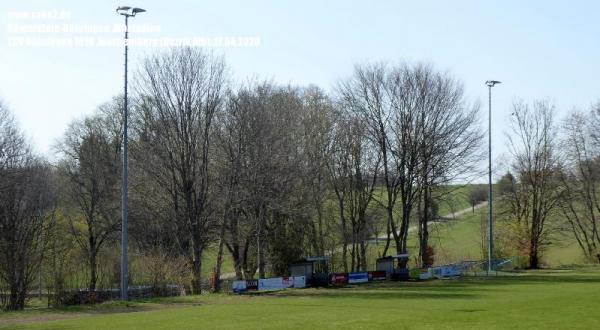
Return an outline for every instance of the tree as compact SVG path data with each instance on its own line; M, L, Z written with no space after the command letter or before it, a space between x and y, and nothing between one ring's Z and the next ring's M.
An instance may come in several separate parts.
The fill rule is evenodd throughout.
M246 279L247 258L251 236L247 217L243 211L243 204L244 200L241 179L243 175L246 133L245 124L249 118L244 105L248 90L242 89L237 92L231 91L227 94L225 110L220 120L219 131L217 138L219 161L217 165L218 180L221 188L219 193L222 212L219 252L216 271L220 274L219 261L222 256L222 246L226 247L233 259L237 279Z
M317 87L311 86L305 90L302 96L304 109L301 113L301 131L302 162L300 168L302 180L311 205L309 215L315 221L311 221L308 234L311 245L310 248L314 255L324 255L328 248L334 248L331 244L331 229L327 222L325 205L330 196L330 187L326 165L328 157L327 147L332 136L334 104L326 93Z
M97 114L71 124L58 147L60 155L60 161L58 165L59 174L64 180L63 198L64 204L73 212L68 212L71 225L71 231L78 245L85 253L87 259L89 274L88 290L96 290L98 277L97 271L98 265L98 258L102 248L119 231L121 222L120 209L121 137L120 121L114 121L114 118L120 118L118 101L102 105Z
M424 268L428 263L429 230L428 225L437 215L437 198L443 198L443 193L434 194L435 188L458 180L468 181L480 160L482 134L478 124L478 105L468 105L465 99L462 84L450 75L438 72L428 65L419 64L412 67L404 67L397 70L392 79L398 86L393 88L395 97L393 103L399 105L398 112L410 111L415 113L414 132L413 145L407 149L418 149L412 155L417 155L417 206L419 226L419 253Z
M391 235L394 240L397 253L406 253L410 219L417 210L420 238L420 255L423 256L428 243L428 223L435 215L434 187L465 177L464 173L470 173L477 164L480 144L482 137L477 125L478 107L466 105L462 85L451 76L435 71L431 66L423 64L403 64L392 67L381 64L356 66L353 76L340 84L338 91L341 107L353 113L365 123L367 135L381 156L382 162L380 177L386 192L378 201L386 210L387 215L388 237L384 253L388 250ZM399 222L395 210L397 202L401 204Z
M537 101L530 106L520 101L513 103L513 114L511 118L511 131L508 137L514 160L512 167L517 179L511 197L508 198L510 218L517 224L518 238L528 256L530 268L539 268L540 262L540 257L544 247L548 244L548 236L549 232L548 221L556 210L561 194L558 184L558 175L560 170L558 156L556 152L556 128L554 122L554 107L546 101Z
M344 271L353 271L366 270L366 247L370 227L369 222L368 207L374 196L374 191L377 181L377 174L380 168L381 158L377 149L373 147L372 143L367 134L367 128L359 117L355 116L351 113L341 113L336 120L334 137L329 147L330 158L327 164L334 191L337 198L338 209L342 232L342 258ZM350 254L351 264L349 269L347 263L348 245L351 246Z
M175 235L176 243L181 254L189 260L192 276L192 286L194 293L201 293L202 256L205 249L214 237L215 224L212 183L214 124L215 115L222 111L223 97L226 81L226 67L223 59L198 49L185 47L175 49L147 58L138 74L135 86L137 98L139 148L145 152L138 152L138 163L150 177L158 183L158 188L168 202L168 211L167 218Z
M248 84L231 93L222 122L220 138L222 165L219 175L222 179L225 199L225 245L233 257L237 276L252 277L257 269L261 279L269 267L272 272L277 274L286 273L289 262L300 257L303 252L306 226L310 224L306 205L309 200L305 192L307 178L303 173L302 166L305 162L305 152L301 120L305 110L302 91L296 88L277 86L267 82ZM289 245L290 240L297 243Z
M562 127L564 134L562 147L566 155L566 166L561 177L562 186L564 191L560 204L560 209L584 254L587 259L600 263L600 237L598 228L600 220L600 196L597 191L600 183L600 148L595 147L593 135L595 131L593 116L593 111L587 114L573 110L565 120Z
M496 184L496 188L497 194L501 197L503 197L512 193L513 193L513 183L515 179L511 172L509 171L500 178Z
M488 199L488 192L486 188L482 186L478 185L472 188L469 193L469 202L472 207L472 211L474 214L474 209L476 205Z
M0 308L8 310L18 310L24 308L30 287L41 261L40 252L43 248L42 236L47 217L53 205L53 194L49 179L51 174L50 167L32 154L20 130L11 114L4 104L0 103Z
M411 139L414 135L412 121L414 112L408 111L404 112L393 109L391 99L393 90L388 83L395 81L388 78L389 74L386 65L380 63L362 66L356 65L352 76L339 84L337 93L341 107L363 121L365 126L365 133L381 156L381 176L385 189L385 196L376 199L385 208L387 217L387 237L384 255L386 254L392 237L395 243L397 253L405 253L410 215L414 199L416 195L416 165L418 161L415 155L416 151ZM402 204L402 212L399 229L394 209L399 198Z

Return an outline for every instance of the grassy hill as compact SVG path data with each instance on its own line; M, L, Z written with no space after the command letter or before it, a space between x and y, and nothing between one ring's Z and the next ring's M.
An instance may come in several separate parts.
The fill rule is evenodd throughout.
M470 192L474 185L450 185L439 187L435 192L438 203L438 214L445 216L470 207L468 198ZM214 267L217 253L217 247L213 246L206 250L203 259L203 273L208 276ZM337 209L337 205L332 196L326 207L330 216L330 221L339 221L339 217ZM230 255L225 250L223 269L223 273L233 272L233 262ZM380 187L375 190L375 198L384 204L386 200L385 188ZM372 257L369 259L369 263L374 265L378 252L374 247L371 252ZM436 229L432 229L432 238L442 237L447 233L442 231L438 232ZM378 221L382 223L381 228L385 228L386 217L383 212L379 214ZM416 231L411 237L411 245L417 246ZM375 209L381 207L376 200L370 204L370 208ZM449 260L453 260L453 256L449 256ZM382 250L383 245L379 244Z
M434 247L436 264L444 264L464 260L478 260L487 257L487 241L482 240L482 230L486 230L488 207L483 207L471 212L466 213L455 219L431 226L430 235L430 243ZM552 237L552 244L543 251L542 262L545 267L557 267L562 265L585 264L584 256L572 235L568 231L560 234L556 233ZM417 231L415 231L409 234L409 253L415 255L418 251ZM372 256L376 258L383 248L383 242L376 246L372 246ZM485 226L482 228L482 221Z
M482 238L482 223L487 223L488 207L482 207L455 217L451 214L470 208L469 197L470 191L477 185L441 186L436 192L439 199L438 214L446 218L446 221L439 223L430 226L430 244L434 247L436 264L445 264L463 260L479 260L487 257L487 243ZM568 232L560 235L553 235L553 243L544 252L542 259L545 266L550 267L556 267L562 265L586 263L583 256L573 237ZM370 242L368 262L369 267L374 269L376 260L382 253L386 241L382 240L377 243ZM203 262L205 275L209 275L215 265L216 253L216 247L210 247L205 253ZM409 253L413 256L410 265L415 266L414 258L418 253L418 232L414 230L409 233ZM224 256L223 273L233 272L233 263L227 251ZM380 199L385 200L384 188L379 188L376 193ZM379 207L374 201L370 207L374 208ZM331 211L332 216L337 218L337 212ZM388 253L393 253L393 244L392 244ZM384 213L380 221L385 222ZM328 207L337 207L333 203ZM334 258L341 257L334 254Z

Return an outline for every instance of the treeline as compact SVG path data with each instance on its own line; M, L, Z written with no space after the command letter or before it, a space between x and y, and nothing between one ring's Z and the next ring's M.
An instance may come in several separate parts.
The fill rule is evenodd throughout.
M129 223L131 265L130 282L161 286L174 283L195 294L204 289L203 269L212 268L214 280L220 278L225 255L231 258L237 279L287 273L289 263L304 256L342 254L333 267L345 271L367 270L369 239L384 232L387 236L384 254L409 252L418 257L419 266L428 266L432 259L428 225L436 218L440 187L455 182L465 182L478 174L483 132L478 122L479 104L467 101L460 80L427 64L358 64L348 78L341 80L331 94L317 87L280 86L269 81L232 82L224 59L201 49L177 48L148 57L134 74L130 113ZM57 160L51 164L34 155L5 105L0 112L0 299L4 309L21 309L36 280L59 299L59 293L71 288L117 287L119 283L118 251L121 221L122 97L115 97L92 115L73 122L56 145ZM541 102L531 110L521 103L516 110L521 135L513 135L525 148L515 148L515 167L503 195L522 245L538 252L545 236L544 219L551 213L542 207L556 207L568 215L574 231L582 221L596 221L598 204L581 212L590 203L581 196L596 196L583 175L576 157L559 171L545 142L551 143L554 133L538 136L544 113ZM548 201L559 191L545 177L562 178L561 193L572 190L572 203ZM417 226L419 251L408 251L409 226ZM595 228L578 233L583 248L598 235ZM203 265L203 255L209 250L218 252L214 264ZM599 179L591 162L585 173ZM587 143L598 137L590 128ZM218 279L212 289L219 290Z
M522 101L516 101L512 106L511 127L507 135L513 161L508 173L502 177L498 184L501 197L498 212L500 220L504 220L499 235L503 245L495 252L501 255L525 255L528 268L538 268L541 264L543 254L547 247L558 243L566 237L576 241L588 262L600 263L600 237L598 231L600 216L600 195L598 191L600 184L600 104L592 105L588 111L571 110L562 121L555 118L555 108L549 101L537 101L530 105Z

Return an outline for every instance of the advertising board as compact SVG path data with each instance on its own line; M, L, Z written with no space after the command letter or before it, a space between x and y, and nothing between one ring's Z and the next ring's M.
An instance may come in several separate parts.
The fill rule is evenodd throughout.
M369 281L385 281L386 279L386 271L369 271L368 273L368 277Z
M234 293L241 293L246 291L246 281L244 280L237 280L232 282L232 289Z
M368 273L366 272L356 272L352 273L348 273L348 283L350 284L359 283L363 283L368 282L369 278Z
M331 276L331 284L338 285L343 285L348 283L348 274L346 273L333 273Z

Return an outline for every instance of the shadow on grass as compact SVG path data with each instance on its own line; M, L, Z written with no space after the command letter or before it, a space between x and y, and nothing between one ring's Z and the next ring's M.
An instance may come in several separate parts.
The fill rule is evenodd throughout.
M43 328L45 330L60 330L77 329L81 329L81 327L76 325L72 325L72 326L62 324L58 325L49 324L45 324ZM24 325L16 325L16 326L8 328L1 328L0 326L0 329L4 329L19 330L29 329L30 328Z
M327 302L322 306L328 308L348 308L379 300L381 301L422 299L443 300L468 299L478 299L485 298L490 291L503 291L520 290L519 286L556 285L600 285L600 267L589 271L551 270L528 271L505 276L491 277L466 277L450 280L438 280L419 282L387 282L371 283L345 287L313 288L255 293L237 297L225 294L223 296L162 298L133 302L130 306L126 303L116 302L105 305L52 309L22 314L23 320L13 320L0 318L0 328L21 329L27 328L29 323L36 323L89 316L95 314L136 312L152 310L177 306L192 306L200 304L221 303L228 301L235 303L250 303L255 298L303 297L328 298L340 299L340 303L333 306ZM288 301L284 304L296 304L300 307L320 307L314 304L319 302L306 300ZM43 324L44 329L77 329L63 324L55 325L51 322ZM482 309L456 309L457 313L474 313L487 311ZM59 314L54 320L48 313ZM61 314L72 314L70 317Z
M402 288L394 289L389 288L385 289L381 288L375 289L365 287L364 289L355 290L351 289L346 290L342 289L316 292L309 290L302 290L274 293L266 296L283 297L306 297L344 299L384 300L413 299L469 299L478 297L477 292L466 292L447 290L407 290Z
M133 313L142 312L155 311L168 308L187 307L191 307L203 305L203 303L196 301L178 301L174 302L164 301L154 301L155 297L153 299L130 301L131 302L112 301L101 304L48 308L15 312L5 315L0 314L0 329L20 329L27 328L27 324L37 324L44 323L44 329L53 329L47 322L67 320L100 315ZM66 327L62 326L59 328L63 329Z
M571 274L544 272L539 274L531 273L520 275L484 278L480 277L464 277L459 279L445 280L437 280L422 282L390 282L372 283L353 286L315 289L289 290L256 294L256 296L281 297L313 297L361 299L473 299L482 297L486 292L503 290L504 286L523 286L574 284L600 284L600 273L590 274Z

